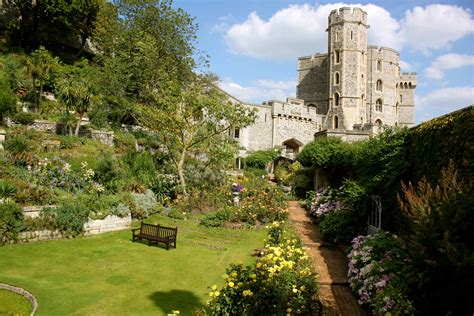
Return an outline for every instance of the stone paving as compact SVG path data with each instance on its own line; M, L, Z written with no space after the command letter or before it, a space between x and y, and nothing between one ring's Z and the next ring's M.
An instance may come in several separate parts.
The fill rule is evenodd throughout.
M289 211L290 219L293 223L301 240L307 248L308 254L312 260L315 270L320 276L319 282L320 284L319 297L323 307L323 315L346 315L351 316L368 315L358 304L351 290L348 285L347 274L347 261L345 255L336 246L326 244L321 235L314 225L308 213L300 206L298 201L289 201Z

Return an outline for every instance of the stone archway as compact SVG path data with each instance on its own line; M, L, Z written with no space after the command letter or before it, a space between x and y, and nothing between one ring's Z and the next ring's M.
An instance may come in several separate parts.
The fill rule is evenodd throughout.
M283 142L282 144L284 147L284 153L286 157L287 158L294 159L294 158L299 152L303 144L303 143L295 138L291 138Z

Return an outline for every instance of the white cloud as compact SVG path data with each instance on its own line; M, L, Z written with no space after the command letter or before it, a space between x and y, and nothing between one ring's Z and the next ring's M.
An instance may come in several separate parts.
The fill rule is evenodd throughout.
M440 56L433 61L430 67L426 68L424 71L425 77L433 79L443 79L445 69L446 70L464 67L470 65L474 65L474 55L458 54L446 54Z
M234 82L230 79L227 79L219 83L219 87L231 95L244 102L255 103L260 103L265 100L269 100L273 99L280 100L286 100L287 97L295 94L295 87L296 83L293 81L283 81L263 80L259 80L252 83L252 85L244 86Z
M413 71L413 66L412 64L407 62L403 60L400 60L399 63L402 72L406 72Z
M368 33L368 40L370 44L394 48L399 50L406 47L427 52L431 49L440 49L470 33L474 32L474 21L469 10L453 5L429 5L424 8L416 7L405 12L405 16L399 21L393 18L387 10L379 6L372 4L363 5L355 4L334 3L323 5L292 5L278 11L267 20L262 19L257 12L251 12L245 21L231 25L224 33L224 38L230 52L263 59L278 60L293 60L299 56L327 51L327 21L330 11L345 6L360 7L368 13L368 22L370 26Z
M210 33L218 33L225 34L230 29L230 25L233 20L234 20L233 16L229 14L230 15L224 16L219 18L217 24L216 24L211 28Z
M470 10L453 5L433 4L425 7L416 7L411 10L407 10L404 17L401 22L402 27L401 36L408 46L414 50L418 50L426 53L433 49L450 48L451 43L467 35L474 33L474 20L472 19Z
M469 105L474 104L474 87L450 87L433 91L423 96L416 97L415 102L415 116L416 122L425 121L432 118L460 109Z

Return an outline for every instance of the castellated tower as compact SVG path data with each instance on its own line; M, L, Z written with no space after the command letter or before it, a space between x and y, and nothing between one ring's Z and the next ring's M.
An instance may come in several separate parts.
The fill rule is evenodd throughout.
M329 84L328 95L329 108L325 122L327 129L340 129L351 130L355 127L359 127L367 122L366 95L367 49L367 13L359 8L342 7L338 10L334 10L329 14L328 33Z

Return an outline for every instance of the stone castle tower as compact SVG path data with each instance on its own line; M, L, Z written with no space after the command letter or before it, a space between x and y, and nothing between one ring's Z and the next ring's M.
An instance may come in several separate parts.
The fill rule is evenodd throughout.
M316 107L319 114L324 115L323 127L331 134L339 134L343 131L366 131L370 134L378 131L381 126L405 126L410 127L414 125L414 90L416 86L416 73L400 73L399 54L396 50L390 48L367 45L367 35L369 26L367 22L367 13L359 8L343 7L330 13L328 20L328 53L311 56L300 57L298 61L298 75L297 98L305 100L305 104Z
M278 147L283 148L281 155L292 160L304 145L319 137L335 136L350 142L366 139L386 127L396 126L409 127L414 126L414 96L417 80L417 73L400 73L400 57L398 52L391 48L367 45L368 32L367 13L359 8L344 7L330 12L328 19L328 52L298 58L298 81L296 89L296 98L289 98L285 101L269 100L260 105L246 105L257 109L258 115L254 124L233 133L243 149L239 156L245 157L248 151ZM243 103L238 100L229 96L233 103Z

